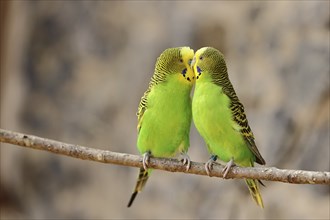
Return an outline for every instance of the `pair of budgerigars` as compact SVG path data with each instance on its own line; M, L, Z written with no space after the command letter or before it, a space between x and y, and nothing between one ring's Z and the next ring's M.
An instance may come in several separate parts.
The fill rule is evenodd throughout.
M166 49L157 60L154 73L149 84L149 87L141 99L137 113L138 119L138 129L137 148L143 156L143 166L140 170L135 188L127 207L130 207L138 193L142 190L152 170L148 168L149 157L173 157L180 152L184 163L189 170L190 160L187 154L189 143L189 136L192 118L198 131L205 141L211 157L205 165L206 172L210 175L211 166L218 158L227 163L224 169L224 178L232 165L236 164L243 167L253 167L255 162L263 165L265 162L258 150L255 143L253 134L249 126L243 107L238 98L228 77L227 69L223 54L212 47L206 47L199 49L196 53L188 47ZM262 199L259 191L258 180L246 179L250 193L259 206L263 207ZM195 89L192 101L190 96L192 87L195 82Z

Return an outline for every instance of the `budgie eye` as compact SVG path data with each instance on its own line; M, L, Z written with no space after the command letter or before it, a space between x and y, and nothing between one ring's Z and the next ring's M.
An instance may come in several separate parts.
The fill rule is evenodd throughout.
M183 59L180 59L180 62L183 63Z
M203 60L203 56L199 56L201 57L198 59Z

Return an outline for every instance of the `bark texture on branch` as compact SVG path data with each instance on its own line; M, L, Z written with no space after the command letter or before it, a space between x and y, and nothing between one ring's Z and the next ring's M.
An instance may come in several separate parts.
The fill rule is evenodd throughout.
M47 151L54 153L85 160L135 167L142 167L142 156L113 152L105 150L101 150L57 141L26 134L0 129L0 142L12 144L24 147ZM251 167L247 168L239 167L233 167L229 172L227 176L229 178L246 178L270 181L276 181L288 183L303 184L326 184L330 185L330 172L279 169L274 167ZM180 172L201 175L207 175L207 174L204 168L205 163L192 162L189 171L185 171L185 166L179 161L175 159L157 158L150 158L149 168L151 168L173 172ZM222 171L223 167L222 165L214 165L210 175L217 177L222 177L223 173Z

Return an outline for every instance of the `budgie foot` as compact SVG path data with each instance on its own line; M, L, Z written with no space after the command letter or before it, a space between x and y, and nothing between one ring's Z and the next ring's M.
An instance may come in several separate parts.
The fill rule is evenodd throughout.
M223 173L224 171L223 178L227 178L226 177L231 167L235 166L234 160L232 157L231 159L225 166L222 171Z
M217 159L217 156L216 155L212 155L208 161L206 162L205 166L206 174L207 172L208 176L211 176L210 172L212 169L213 165Z
M181 153L180 154L180 159L181 157L180 161L182 161L183 165L186 165L186 172L190 169L191 161L191 160L187 153L183 152Z
M143 154L143 158L142 161L144 170L147 170L148 168L150 158L151 154L151 153L152 152L148 151Z

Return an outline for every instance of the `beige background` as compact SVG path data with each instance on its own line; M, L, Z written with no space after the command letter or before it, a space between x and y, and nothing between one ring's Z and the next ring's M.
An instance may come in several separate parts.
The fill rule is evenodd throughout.
M2 11L1 55L1 128L13 130L73 143L121 152L136 154L136 112L139 101L151 77L156 59L163 50L169 47L189 46L196 50L203 46L212 46L222 51L226 57L230 78L245 108L259 148L268 165L281 168L329 171L329 32L330 26L329 1L223 1L217 2L195 1L166 2L146 1L108 1L104 2L70 1L12 1L6 3ZM250 219L266 218L281 219L329 219L329 186L295 185L266 181L267 188L261 188L265 206L264 210L259 209L250 197L247 188L242 180L229 180L155 171L149 181L143 193L139 195L131 209L126 208L138 171L133 168L89 162L1 143L1 218L42 219L46 218L111 219L135 218L147 219L235 218ZM192 125L190 156L194 161L205 162L209 156L201 138Z

